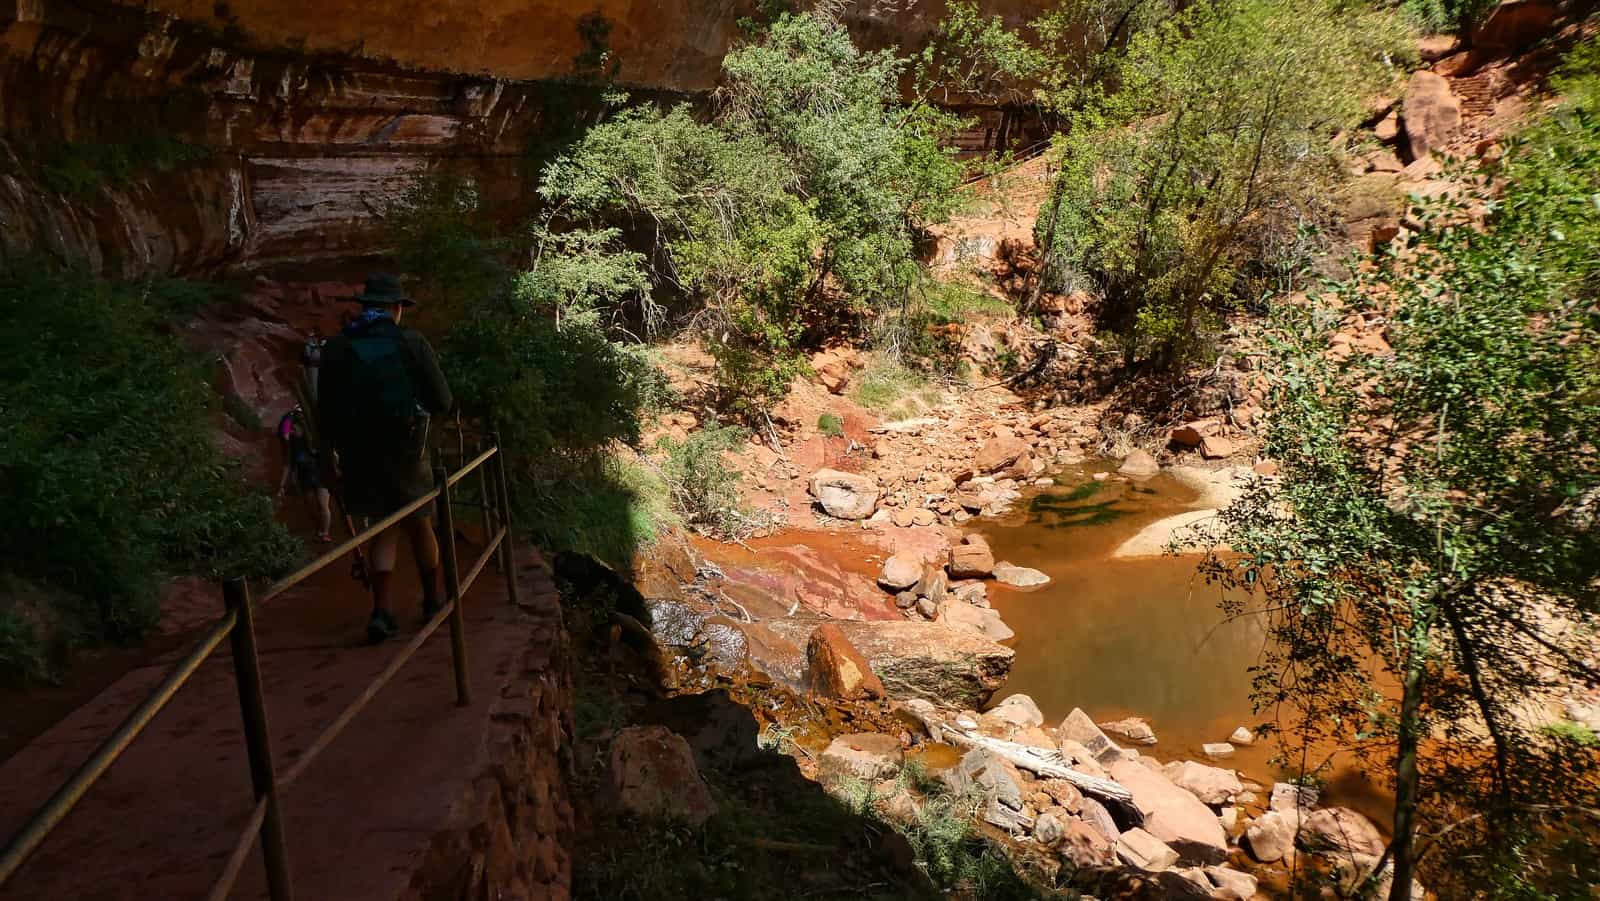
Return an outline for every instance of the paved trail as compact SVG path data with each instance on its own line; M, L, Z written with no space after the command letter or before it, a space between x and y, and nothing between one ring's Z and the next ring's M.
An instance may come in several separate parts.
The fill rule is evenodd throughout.
M534 553L526 551L518 572L523 610L511 608L502 578L491 569L481 577L465 603L473 706L455 707L447 629L443 627L306 773L285 798L285 828L297 899L391 899L400 894L469 781L483 770L493 725L490 713L505 684L521 672L532 634L560 626L554 588ZM0 901L79 901L205 898L253 804L232 667L225 644L3 890ZM400 648L401 640L370 648L358 643L368 608L367 598L337 565L268 605L257 617L262 666L276 763L282 773ZM167 671L172 654L133 670L0 766L0 837L12 834ZM233 898L266 897L259 851L245 866ZM418 625L417 589L397 586L404 640ZM478 550L463 542L460 554L470 561Z

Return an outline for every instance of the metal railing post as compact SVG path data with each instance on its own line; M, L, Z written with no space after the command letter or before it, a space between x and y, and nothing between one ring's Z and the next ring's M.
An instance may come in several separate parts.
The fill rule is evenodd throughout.
M266 804L260 834L261 846L266 869L269 897L274 901L292 901L293 891L285 841L253 623L253 613L248 585L241 577L224 583L224 600L228 609L236 612L236 621L230 635L231 647L251 776L255 797Z
M510 503L509 484L505 461L505 450L499 433L496 429L491 436L496 451L493 461L501 522L506 529L501 548L501 564L506 580L509 599L514 606L520 604L514 540L513 510Z
M437 514L444 582L447 599L453 606L449 616L453 663L457 690L457 706L468 706L471 701L468 681L464 613L460 589L450 485L447 472L440 458L436 456L434 468L435 481L439 493L437 499Z

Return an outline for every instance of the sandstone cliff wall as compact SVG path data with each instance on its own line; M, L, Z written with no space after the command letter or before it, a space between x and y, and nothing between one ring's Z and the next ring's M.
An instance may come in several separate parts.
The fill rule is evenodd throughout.
M664 100L700 96L714 85L722 56L741 33L738 20L754 11L747 0L603 0L581 5L543 0L399 0L375 5L326 0L0 0L0 265L31 253L80 262L112 275L193 274L362 258L385 250L375 211L422 170L449 170L473 176L488 202L510 215L529 194L530 148L570 130L597 110L599 89L582 77L600 65L620 82ZM842 16L868 45L922 46L944 11L943 0L880 0L847 5ZM978 123L960 142L964 151L1024 143L1013 113L970 108ZM1040 0L990 0L986 5L1020 22Z

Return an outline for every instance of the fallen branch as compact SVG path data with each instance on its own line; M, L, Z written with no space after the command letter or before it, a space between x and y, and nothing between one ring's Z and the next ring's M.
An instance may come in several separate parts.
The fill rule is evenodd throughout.
M1130 805L1134 797L1131 792L1119 783L1086 774L1070 768L1062 753L989 737L946 725L942 730L946 740L963 747L981 747L995 752L1016 766L1042 777L1067 781L1086 793Z

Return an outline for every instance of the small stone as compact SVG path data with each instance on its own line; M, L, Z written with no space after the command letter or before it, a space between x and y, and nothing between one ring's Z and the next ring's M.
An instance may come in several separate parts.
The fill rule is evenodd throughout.
M988 607L987 588L982 582L967 582L952 587L951 592L958 600L980 607Z
M822 469L813 474L809 481L809 491L826 513L839 519L858 520L868 518L877 509L880 493L874 480L862 475L827 469Z
M948 593L948 579L943 569L938 567L929 565L924 570L918 582L912 590L920 597L930 600L936 605L942 602Z
M930 598L923 597L918 599L915 605L918 613L927 619L931 620L936 618L940 608L940 603Z
M990 709L987 713L1021 728L1035 727L1043 724L1044 717L1038 706L1031 697L1025 694L1018 693L1010 695Z
M916 526L932 526L938 522L937 514L933 511L925 508L920 508L912 511L912 524Z
M1235 451L1235 445L1230 439L1214 435L1205 437L1200 444L1201 455L1206 459L1221 459L1231 456Z
M1206 866L1203 872L1218 890L1211 896L1222 901L1248 901L1257 895L1257 881L1254 876L1221 866Z
M1243 791L1243 786L1236 774L1231 771L1191 761L1170 764L1162 771L1173 783L1195 795L1202 803L1214 806L1227 803Z
M836 737L821 754L818 763L819 780L826 784L832 784L844 778L853 778L869 782L892 777L898 772L903 762L903 751L896 737L879 733L860 733Z
M1115 861L1115 853L1112 839L1093 826L1081 819L1070 817L1067 821L1067 833L1057 849L1062 858L1079 870L1091 870L1106 867Z
M1015 766L993 751L983 748L974 748L966 753L957 765L944 773L942 777L952 791L959 796L976 789L1002 806L1014 811L1022 811L1024 807L1023 778Z
M1238 826L1239 818L1239 807L1235 805L1227 805L1222 808L1218 816L1219 822L1223 827L1224 831L1232 835Z
M878 578L878 584L888 590L896 592L911 588L922 576L924 564L921 558L912 553L899 553L887 559Z
M1094 481L1103 482L1109 478L1109 472L1096 472L1091 476Z
M1082 809L1084 798L1081 791L1073 783L1060 779L1045 779L1038 783L1039 789L1053 800L1054 804L1073 814L1079 813Z
M1030 588L1044 585L1050 583L1050 577L1039 570L1026 567L1017 566L1008 562L1002 561L994 565L993 574L996 580L1003 584L1018 588Z
M1270 794L1269 809L1279 811L1309 810L1315 808L1319 799L1319 792L1314 786L1299 786L1289 783L1274 783Z
M963 542L950 548L948 569L951 577L965 579L979 579L989 577L993 572L995 565L995 559L989 546L982 536L970 534L963 538Z
M1062 723L1058 730L1058 734L1063 746L1063 753L1071 756L1067 750L1067 742L1071 741L1081 746L1093 760L1102 764L1108 764L1122 758L1122 749L1111 741L1084 711L1075 707Z
M1156 475L1160 470L1160 466L1151 454L1141 449L1136 449L1126 457L1118 471L1120 474L1135 478L1146 478Z
M1235 749L1233 745L1225 742L1219 743L1204 743L1202 746L1202 752L1207 756L1216 759L1223 759L1231 757L1235 755Z
M1041 814L1035 819L1033 837L1045 847L1053 848L1060 844L1066 837L1068 832L1067 819L1064 814L1052 810Z
M1136 827L1121 834L1117 841L1116 848L1117 856L1126 864L1151 872L1160 872L1171 868L1179 859L1179 854L1166 844L1141 828Z
M1304 817L1298 837L1300 844L1310 850L1333 850L1346 854L1380 856L1385 848L1385 842L1377 827L1364 816L1349 808L1332 807L1313 811Z
M1272 863L1284 860L1292 860L1295 854L1294 841L1299 826L1300 814L1292 809L1286 813L1278 810L1269 810L1250 824L1246 830L1245 842L1252 857L1260 863Z
M910 590L899 592L896 596L896 606L901 609L909 609L915 606L919 599L915 592Z
M1250 746L1254 741L1254 735L1247 727L1241 726L1233 731L1229 738L1229 742L1237 746Z
M1098 724L1100 729L1135 744L1142 745L1154 745L1159 741L1153 730L1143 718L1129 717L1121 720Z
M697 768L693 752L685 739L662 726L633 726L621 730L612 742L607 781L607 799L619 810L642 817L680 819L697 825L703 823L716 812L717 806Z

